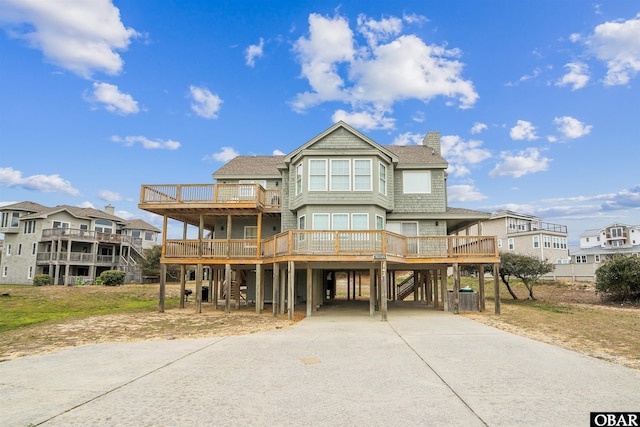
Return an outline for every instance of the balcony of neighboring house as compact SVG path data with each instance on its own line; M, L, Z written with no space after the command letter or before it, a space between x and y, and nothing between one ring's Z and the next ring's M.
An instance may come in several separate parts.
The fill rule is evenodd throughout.
M173 184L171 185L142 185L139 208L148 211L162 215L168 212L176 214L182 210L186 215L190 210L205 209L215 209L227 211L231 213L243 211L247 212L254 211L258 212L275 213L281 212L281 190L266 190L259 184Z
M509 223L507 230L508 234L526 233L542 231L547 232L563 234L567 234L567 227L564 225L535 221L528 221L526 222L515 222Z
M70 241L94 243L109 243L128 246L132 246L140 252L142 251L142 239L132 237L127 235L112 233L106 233L83 229L62 228L43 229L41 240L42 242L53 241Z
M166 240L163 262L178 263L185 260L216 263L223 263L232 260L239 263L265 263L287 259L309 261L369 261L374 256L385 256L398 262L405 263L482 262L499 262L496 236L423 236L409 237L382 230L340 231L290 230L263 240L231 239L176 239Z

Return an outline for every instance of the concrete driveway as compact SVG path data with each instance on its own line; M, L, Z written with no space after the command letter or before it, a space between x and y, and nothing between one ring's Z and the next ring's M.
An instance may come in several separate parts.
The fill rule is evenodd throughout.
M355 425L378 426L588 426L590 411L640 411L640 372L495 329L452 314L420 308L390 309L387 323L368 316L368 306L354 312L330 306L286 330L222 338L102 344L78 347L41 356L28 357L0 363L0 426L225 426L244 425L267 426L334 426Z

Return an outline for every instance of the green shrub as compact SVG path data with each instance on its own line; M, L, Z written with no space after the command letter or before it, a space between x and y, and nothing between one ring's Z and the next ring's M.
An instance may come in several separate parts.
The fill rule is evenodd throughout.
M33 281L33 285L36 286L40 286L51 285L52 281L52 277L47 274L39 274L34 277Z
M618 256L604 264L596 270L596 292L604 295L615 301L636 300L640 300L640 258L628 256Z
M100 276L103 285L108 286L115 286L124 284L125 272L117 270L109 270L101 273Z

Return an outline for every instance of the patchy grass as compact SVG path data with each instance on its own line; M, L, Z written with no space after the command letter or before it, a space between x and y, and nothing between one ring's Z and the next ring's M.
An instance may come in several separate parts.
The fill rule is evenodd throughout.
M157 310L158 303L157 286L141 285L124 285L116 287L104 286L43 286L39 287L31 286L22 286L0 285L0 294L9 294L0 299L0 332L10 331L16 329L53 321L82 318L95 315L152 311ZM177 296L167 300L166 304L170 306L179 304Z

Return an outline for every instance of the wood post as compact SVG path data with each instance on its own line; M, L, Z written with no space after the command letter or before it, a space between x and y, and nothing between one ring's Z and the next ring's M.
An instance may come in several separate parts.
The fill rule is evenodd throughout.
M306 305L307 311L306 316L311 318L313 306L313 297L312 274L313 270L310 268L306 268L307 278L307 283L306 281L307 289L306 288L307 298L306 296L307 301Z
M213 268L212 274L213 280L213 286L211 290L212 292L212 302L214 309L217 309L218 303L219 291L219 287L220 269L216 268Z
M375 299L376 294L375 287L375 269L370 267L369 272L369 281L370 283L369 288L370 296L369 300L370 316L374 316L375 312L375 303L376 297Z
M202 312L202 280L203 264L199 263L196 268L196 292L195 290L196 296L195 300L196 302L196 310L195 310L198 314Z
M381 261L380 278L380 282L382 291L381 300L381 314L382 312L381 321L387 321L387 292L388 288L387 271L387 263L386 259Z
M181 273L180 282L180 301L179 308L184 310L185 306L185 288L186 288L185 284L186 280L186 267L183 263L180 266L180 275Z
M479 287L479 311L484 313L485 309L485 279L484 264L480 264L478 267Z
M419 299L419 294L420 280L418 271L414 270L413 273L414 288L413 297L414 302L417 302Z
M255 280L256 280L255 286L256 298L256 313L261 315L262 309L262 300L264 297L262 292L262 288L264 284L264 281L262 273L262 264L256 264L256 276Z
M432 270L431 273L432 277L433 293L433 308L436 309L439 307L438 300L439 296L438 295L438 284L437 280L438 276L438 270Z
M458 263L453 263L454 289L453 288L454 295L454 299L453 314L459 314L459 302L460 280L460 272Z
M295 263L291 259L288 263L288 316L289 320L294 320L295 300Z
M273 316L276 317L278 313L279 291L280 285L279 287L280 282L279 275L279 266L276 262L273 265L273 271L272 294L272 306Z
M448 300L447 279L447 267L440 269L441 292L442 296L443 308L444 311L448 311Z
M225 290L225 313L230 313L231 291L231 264L225 264L225 274L224 278Z
M160 264L160 274L159 281L160 279L159 290L159 312L162 313L164 312L165 302L166 280L166 264Z
M495 263L493 266L494 286L495 309L495 314L500 314L500 298L499 275L499 263Z
M280 301L279 305L280 309L280 314L285 314L286 306L285 307L286 297L287 292L286 285L287 276L284 272L286 271L285 270L284 268L282 272L280 275Z

